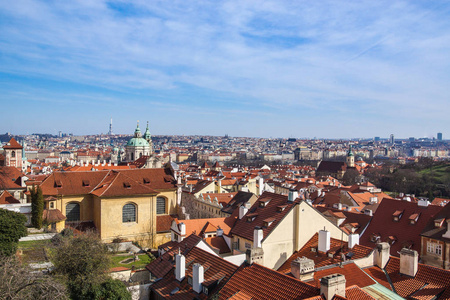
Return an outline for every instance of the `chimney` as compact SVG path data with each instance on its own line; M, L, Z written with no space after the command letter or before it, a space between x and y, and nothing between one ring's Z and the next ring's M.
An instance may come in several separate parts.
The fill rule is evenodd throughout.
M314 261L305 257L301 257L303 258L298 258L291 262L291 272L294 276L296 278L303 281L309 280L314 278L314 274L315 266Z
M418 206L424 207L428 207L429 203L428 200L420 199L418 202Z
M253 248L260 248L262 247L263 231L261 227L257 226L254 229L253 244Z
M447 231L441 236L444 238L450 239L450 219L448 219L446 220L447 224Z
M359 234L350 234L348 237L348 247L349 249L353 249L354 246L359 244L359 238L360 238Z
M247 206L244 204L240 206L239 209L239 219L242 219L247 212L248 210Z
M223 236L223 231L224 233L223 229L219 228L221 227L219 226L216 231L216 236L219 237Z
M337 209L342 210L342 203L338 202L340 203L337 203Z
M364 214L369 216L373 216L373 211L370 209L365 209L364 212Z
M318 244L318 251L322 252L326 252L330 250L330 232L325 230L321 230L319 231Z
M413 277L415 276L418 270L418 252L414 250L403 248L400 252L400 272L401 274Z
M182 281L185 277L185 272L186 268L185 263L185 256L179 253L175 256L176 265L175 266L175 276L178 281Z
M180 223L179 226L180 235L182 236L186 235L186 225L184 223Z
M345 295L346 281L345 276L341 274L334 274L320 278L320 294L324 296L326 300L331 300L334 296L338 295L345 298L347 296Z
M297 197L298 199L298 191L297 191L294 189L290 189L289 192L288 196L288 200L289 202L293 202Z
M372 204L378 203L378 198L376 197L370 197L370 199L369 203Z
M193 283L192 281L193 290L198 293L201 293L202 289L202 284L204 280L204 270L203 266L197 263L196 262L193 266Z
M375 263L379 268L384 269L390 257L390 246L387 242L377 243L374 257Z
M261 195L263 193L264 189L264 179L261 177L259 177L259 184L258 182L259 186L259 195Z

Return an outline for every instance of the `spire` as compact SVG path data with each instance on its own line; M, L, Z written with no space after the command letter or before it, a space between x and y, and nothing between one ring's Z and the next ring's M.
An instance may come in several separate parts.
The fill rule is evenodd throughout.
M137 127L135 131L134 137L137 138L141 138L142 136L139 126L139 119L137 122Z
M146 130L144 134L144 139L146 139L149 143L151 140L151 135L149 129L149 123L147 120L147 125Z
M350 145L349 148L348 156L353 156L354 154L352 152L352 145Z

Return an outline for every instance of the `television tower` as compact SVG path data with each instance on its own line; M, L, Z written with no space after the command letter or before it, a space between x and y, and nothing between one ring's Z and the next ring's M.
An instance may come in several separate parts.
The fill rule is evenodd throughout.
M110 122L108 135L112 136L113 135L112 128L112 117Z

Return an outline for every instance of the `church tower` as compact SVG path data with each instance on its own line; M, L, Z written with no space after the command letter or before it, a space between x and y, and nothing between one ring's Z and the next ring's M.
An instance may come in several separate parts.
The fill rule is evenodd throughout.
M135 130L134 137L128 141L128 142L125 148L125 158L126 162L132 162L138 159L143 156L149 156L150 154L150 146L146 139L143 138L139 127L139 120L137 123L137 127Z
M352 152L352 146L350 145L348 154L346 160L347 166L350 167L355 167L355 158L353 153Z
M18 143L14 138L11 138L9 142L4 146L3 145L5 161L5 166L15 167L19 169L20 170L22 170L22 166L23 160L22 161L23 152L22 154L23 146Z
M153 153L153 146L151 136L149 129L149 123L147 120L147 126L146 130L144 134L144 138L149 144L150 149L149 153L151 153L148 155L152 155Z

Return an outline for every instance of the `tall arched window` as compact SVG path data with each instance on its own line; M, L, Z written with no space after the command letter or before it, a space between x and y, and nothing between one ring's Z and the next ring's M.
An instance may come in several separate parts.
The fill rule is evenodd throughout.
M66 221L70 222L71 221L80 221L80 207L79 203L71 202L73 203L68 203L66 206Z
M131 161L134 161L134 153L131 153Z
M124 223L127 222L136 222L136 205L131 203L130 203L123 205L122 214L122 220Z
M159 214L166 214L166 198L162 197L157 197L157 201L156 206L157 206L156 213Z

